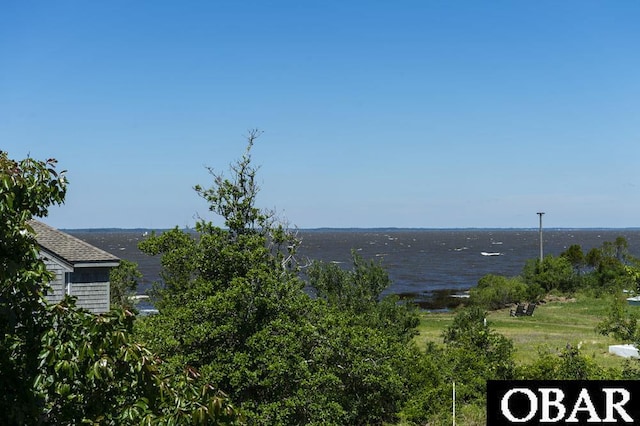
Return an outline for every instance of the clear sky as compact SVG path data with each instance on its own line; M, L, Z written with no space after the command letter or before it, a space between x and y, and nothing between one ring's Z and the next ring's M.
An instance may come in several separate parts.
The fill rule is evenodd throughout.
M253 151L261 185L259 206L276 210L297 227L537 227L539 210L547 227L640 227L640 1L345 1L64 1L3 0L0 4L0 148L15 159L56 157L70 180L66 205L52 210L46 222L59 228L136 227L162 228L194 224L196 214L217 221L191 187L212 184L205 165L223 173L244 151L248 129L264 130Z

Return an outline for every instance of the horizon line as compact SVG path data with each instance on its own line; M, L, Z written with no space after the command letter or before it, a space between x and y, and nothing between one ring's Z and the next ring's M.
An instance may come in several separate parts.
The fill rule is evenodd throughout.
M446 227L405 227L389 226L367 227L340 227L322 226L320 227L292 227L288 229L304 231L357 231L380 230L428 230L432 231L447 230L525 230L538 231L540 227L480 227L476 226ZM89 232L102 231L165 231L177 228L181 230L193 230L196 228L187 226L183 227L174 226L166 228L130 227L101 227L79 228L57 228L64 231L85 231ZM609 226L571 227L557 226L559 227L547 227L542 230L640 230L640 226L623 226L619 227Z

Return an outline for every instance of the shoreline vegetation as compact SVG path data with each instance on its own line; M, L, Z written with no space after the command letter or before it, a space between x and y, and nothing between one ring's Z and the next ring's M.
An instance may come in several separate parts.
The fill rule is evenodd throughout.
M514 345L514 358L517 364L524 365L535 361L539 356L540 351L559 353L569 346L579 348L582 354L592 359L602 368L623 368L628 359L609 353L608 345L621 344L620 340L598 333L597 327L608 314L612 304L612 296L596 297L579 293L571 297L550 295L537 306L533 317L510 317L510 307L487 312L487 325L495 331L512 340ZM420 311L419 333L414 340L422 349L430 343L442 344L442 334L447 327L451 326L457 313L457 308L450 311ZM640 313L640 307L629 307L627 311Z

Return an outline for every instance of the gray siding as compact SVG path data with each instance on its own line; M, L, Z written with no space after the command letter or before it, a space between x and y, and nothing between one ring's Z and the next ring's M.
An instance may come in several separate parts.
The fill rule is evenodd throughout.
M49 283L50 289L47 291L46 296L47 300L51 303L58 303L64 298L65 292L65 273L69 270L51 259L45 257L43 260L46 266L47 270L55 274L55 278Z
M49 283L50 288L47 292L46 297L47 301L54 304L60 302L64 297L68 288L70 295L76 297L76 305L97 314L110 311L110 286L109 279L110 267L76 267L73 271L62 263L50 257L44 256L42 257L48 271L52 272L55 276L53 280Z
M77 306L88 310L94 313L103 313L109 311L110 298L109 291L109 282L96 282L94 283L71 283L71 295L77 298L76 304Z
M101 313L109 311L110 307L110 291L109 274L110 268L76 268L70 277L70 294L77 298L77 306L88 310L94 313Z

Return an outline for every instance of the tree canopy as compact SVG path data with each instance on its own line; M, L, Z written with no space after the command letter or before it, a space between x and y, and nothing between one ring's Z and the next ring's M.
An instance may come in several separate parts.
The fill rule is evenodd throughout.
M3 425L70 424L88 423L93 424L234 424L239 417L224 395L207 383L195 383L198 373L194 370L184 371L169 378L160 373L161 359L134 340L132 332L134 317L129 311L117 310L101 315L94 315L75 306L74 299L67 297L60 304L49 305L44 297L51 277L40 257L34 232L28 220L46 215L50 205L64 202L67 185L64 174L55 171L56 160L38 161L30 158L20 161L10 160L6 152L0 152L0 409Z
M222 218L224 227L200 218L193 233L176 228L143 241L139 247L150 255L161 255L163 286L158 292L156 304L160 314L145 319L139 328L141 338L167 359L167 372L193 365L201 371L204 379L225 390L253 424L366 424L394 420L413 383L409 373L419 352L409 343L418 321L407 307L392 300L381 300L380 293L390 283L386 271L355 256L353 270L347 271L316 262L309 270L308 275L318 297L312 297L304 288L309 284L302 279L296 255L299 244L296 234L271 212L256 207L256 167L252 165L250 151L260 132L249 133L247 149L241 159L230 165L230 177L225 177L209 168L214 183L208 188L197 185L195 191L209 203L209 210Z

